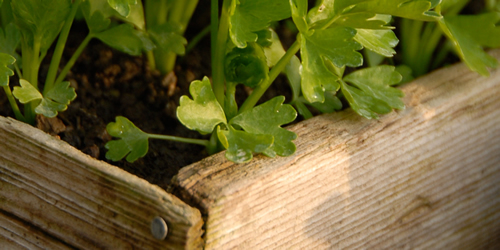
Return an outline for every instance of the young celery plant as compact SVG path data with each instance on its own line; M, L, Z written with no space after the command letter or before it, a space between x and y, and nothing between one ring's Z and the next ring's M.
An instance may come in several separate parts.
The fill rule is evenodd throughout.
M185 40L181 40L184 33L198 3L198 0L173 1L161 0L145 0L145 6L146 26L147 30L152 36L153 40L159 45L155 50L146 52L151 69L158 69L163 75L171 72L174 68L177 55L181 55L185 53Z
M403 79L394 66L382 65L357 70L344 76L346 67L360 67L363 63L363 55L357 51L364 48L385 57L391 57L397 52L393 49L399 42L389 23L393 16L414 20L437 23L448 37L452 39L471 69L483 73L487 68L495 65L479 46L500 46L500 35L493 38L478 33L465 20L475 25L484 19L493 25L480 29L488 34L499 31L495 25L498 21L496 13L469 19L445 19L441 14L441 0L407 1L403 0L358 1L338 0L324 0L317 6L309 10L307 0L223 0L219 19L219 0L212 0L211 38L212 42L212 84L207 76L201 81L197 80L192 82L189 89L192 98L182 95L176 116L187 128L211 135L211 139L197 144L208 145L209 153L220 144L226 151L226 157L233 162L245 162L251 160L254 153L261 153L270 157L294 154L296 134L281 127L295 119L297 114L292 105L284 104L284 96L279 96L257 106L258 101L280 73L285 72L290 80L293 92L292 102L304 116L310 116L304 103L330 112L341 107L341 102L337 96L344 98L357 113L367 118L377 118L379 114L386 114L395 109L403 109L402 91L393 87ZM129 125L115 125L122 123L121 118L110 125L109 131L121 140L109 142L108 158L116 160L132 154L131 160L145 153L149 136L142 136L139 144L132 133L125 133ZM284 51L269 26L273 22L289 18L293 20L299 32L297 39L288 50ZM239 108L235 100L235 88L238 83L254 89ZM135 153L136 145L141 145L140 153ZM464 25L464 34L456 28ZM294 55L300 51L301 61Z

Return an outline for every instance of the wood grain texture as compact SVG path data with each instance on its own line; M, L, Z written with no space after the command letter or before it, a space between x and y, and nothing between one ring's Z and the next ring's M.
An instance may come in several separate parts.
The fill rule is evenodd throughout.
M55 246L85 249L191 249L202 247L203 241L201 236L203 223L200 212L160 188L105 162L95 160L63 142L27 125L11 119L0 117L0 237L5 245L18 247L29 246L52 249L60 247L48 247L51 243ZM164 218L169 227L169 233L165 241L155 240L150 232L150 224L155 215ZM23 236L30 233L30 237Z
M500 69L494 70L489 78L482 77L460 64L433 73L404 86L406 109L385 115L378 120L368 120L360 117L351 110L319 116L289 127L298 134L296 154L290 157L272 159L261 156L246 164L234 164L225 160L222 152L182 169L173 183L172 191L189 203L200 208L206 219L206 249L395 249L500 249ZM491 53L500 59L500 50Z

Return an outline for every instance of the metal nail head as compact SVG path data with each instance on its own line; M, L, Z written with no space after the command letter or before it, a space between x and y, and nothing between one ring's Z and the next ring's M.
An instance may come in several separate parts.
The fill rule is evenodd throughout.
M166 223L163 218L157 216L157 217L154 218L151 223L151 232L154 237L155 238L159 240L164 240L166 237L168 233L168 227Z

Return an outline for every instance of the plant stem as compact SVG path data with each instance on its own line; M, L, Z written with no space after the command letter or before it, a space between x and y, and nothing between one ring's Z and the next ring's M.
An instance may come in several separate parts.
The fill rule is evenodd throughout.
M426 30L429 29L431 30L430 35L424 38L425 43L422 44L421 49L419 54L420 56L418 60L419 64L414 66L417 66L414 72L414 77L420 76L426 73L430 70L431 64L431 60L433 56L434 52L440 41L443 33L439 27L437 27L436 23L428 23L426 26Z
M219 0L211 0L211 21L210 25L211 33L211 61L212 65L215 65L215 50L216 46L215 45L217 41L218 31L218 23L219 17L218 4Z
M19 120L25 122L25 118L20 111L20 110L14 97L9 86L3 86L3 88L5 92L9 102L17 120Z
M401 40L402 42L403 59L403 63L408 66L413 70L417 67L415 65L421 63L415 60L418 56L419 50L419 45L421 41L420 38L421 33L424 22L420 21L407 19L403 19L401 24L402 36Z
M297 39L286 52L285 54L271 70L269 74L268 80L262 83L256 87L250 95L245 101L240 108L238 114L251 109L254 107L265 92L270 86L281 72L283 71L288 63L291 59L300 49L300 43Z
M148 134L149 138L156 139L167 140L179 142L194 144L201 145L206 147L210 144L209 140L200 139L196 139L186 138L174 136L165 135L155 134Z
M183 33L184 33L191 18L198 4L198 0L188 0L190 1L186 1L182 18L181 17L181 22L183 26L182 34Z
M89 33L82 42L77 49L65 66L61 71L54 84L55 85L56 85L62 82L67 75L69 71L72 67L90 41L93 37L93 33Z
M211 26L207 26L199 33L194 37L191 40L186 47L186 52L184 53L188 54L201 40L204 37L211 31Z
M224 107L224 82L225 78L224 71L224 61L226 46L229 34L229 8L232 0L224 0L221 13L220 23L218 28L216 45L212 44L212 46L216 46L215 49L215 53L213 56L212 70L213 72L213 88L216 98L221 106ZM218 0L211 0L216 1Z
M60 63L63 53L69 34L74 18L82 0L76 0L73 4L69 15L63 27L59 36L49 68L44 87L43 94L45 95L54 85L58 68L59 68Z

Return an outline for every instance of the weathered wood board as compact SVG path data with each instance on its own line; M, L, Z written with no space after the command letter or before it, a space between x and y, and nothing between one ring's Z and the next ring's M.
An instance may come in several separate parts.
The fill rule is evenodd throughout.
M290 157L271 159L261 156L246 164L234 164L225 160L223 152L181 169L171 190L189 203L200 208L206 218L205 231L206 249L458 249L500 249L500 69L494 70L489 78L482 77L460 64L433 73L404 86L406 109L383 116L380 120L367 120L349 111L319 116L290 127L298 134L296 154ZM500 50L491 53L500 59Z
M91 249L194 249L203 247L202 232L203 221L199 210L187 205L176 197L153 185L112 165L91 158L65 143L27 125L11 119L0 117L0 246L5 246L10 249L23 248L66 249L70 248ZM169 225L169 232L165 241L155 240L150 231L150 223L156 215L162 217Z

